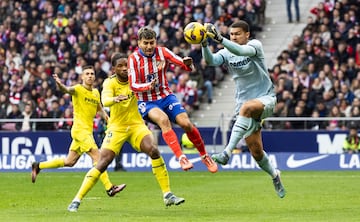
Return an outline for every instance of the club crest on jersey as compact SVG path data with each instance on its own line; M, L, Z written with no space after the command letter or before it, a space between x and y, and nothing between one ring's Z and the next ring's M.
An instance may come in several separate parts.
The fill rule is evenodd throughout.
M149 74L146 76L147 82L150 82L154 80L155 78L156 82L155 86L158 87L160 86L158 78L158 73L154 72L154 73Z
M159 71L163 69L164 69L165 65L165 61L163 60L159 60L161 61L156 61L156 66L158 70L156 71Z

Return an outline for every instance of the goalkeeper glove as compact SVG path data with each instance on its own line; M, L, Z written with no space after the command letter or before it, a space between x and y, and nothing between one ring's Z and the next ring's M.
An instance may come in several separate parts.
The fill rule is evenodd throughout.
M201 46L205 48L206 47L208 46L208 41L206 37L201 43Z
M205 23L204 25L206 30L207 36L208 36L218 43L222 43L223 38L220 33L216 29L214 25L210 23Z

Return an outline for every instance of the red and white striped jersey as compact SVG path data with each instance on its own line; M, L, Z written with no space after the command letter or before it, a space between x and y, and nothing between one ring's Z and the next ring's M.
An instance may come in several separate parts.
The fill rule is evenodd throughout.
M166 78L166 73L170 63L179 66L183 69L187 71L191 71L191 68L184 64L182 58L175 54L166 47L156 47L154 54L150 57L145 56L142 52L138 49L131 54L128 59L129 79L131 89L135 92L135 94L139 101L155 101L163 98L168 95L173 93L169 87L168 82ZM153 90L150 89L151 85L151 81L155 79L156 80L156 84Z

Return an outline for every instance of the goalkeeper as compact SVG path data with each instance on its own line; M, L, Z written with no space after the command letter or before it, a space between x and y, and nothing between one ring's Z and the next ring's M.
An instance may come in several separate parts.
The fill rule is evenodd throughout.
M231 25L229 29L230 40L222 36L213 24L207 23L205 25L207 36L216 42L223 45L224 48L213 54L208 46L207 40L202 42L202 54L208 65L213 66L225 65L229 72L232 76L236 85L235 98L236 102L235 113L237 117L233 127L229 141L223 152L211 155L214 161L223 165L227 164L232 154L233 150L241 139L244 138L253 157L257 162L260 167L272 177L274 186L278 196L282 199L285 195L285 190L280 179L280 173L269 160L267 153L263 150L263 146L261 134L261 120L272 115L277 101L274 90L274 86L270 78L266 68L263 48L261 42L255 39L249 40L250 35L249 26L245 21L239 20Z

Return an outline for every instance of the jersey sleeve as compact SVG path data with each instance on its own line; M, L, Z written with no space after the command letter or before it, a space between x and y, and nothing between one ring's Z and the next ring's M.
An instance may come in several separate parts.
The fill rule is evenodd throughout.
M103 85L103 89L101 95L101 99L103 106L108 107L114 104L115 103L113 97L114 97L112 88L111 87L111 82L109 78L108 78L104 81Z
M225 61L225 59L223 55L222 54L221 50L214 54L210 51L209 47L202 47L202 53L204 57L204 58L208 65L213 66L217 66L222 65Z
M253 57L251 56L256 56L258 51L259 45L258 43L260 43L260 47L262 47L261 44L261 42L257 40L253 40L249 41L246 45L240 45L225 38L224 38L222 43L226 49L227 49L232 53L238 56L248 56Z
M73 86L74 91L75 92L71 95L74 96L76 97L79 92L79 87L81 87L81 85L79 84L77 84Z
M179 56L172 52L172 51L165 47L160 47L159 49L163 51L165 58L172 63L180 67L184 70L189 71L191 71L191 68L187 66L183 63L183 59Z

